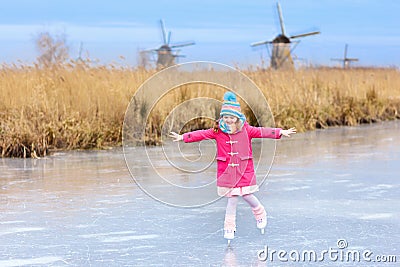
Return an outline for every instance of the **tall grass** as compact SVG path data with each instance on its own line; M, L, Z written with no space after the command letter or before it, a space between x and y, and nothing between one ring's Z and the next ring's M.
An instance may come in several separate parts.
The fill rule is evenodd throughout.
M145 71L135 71L110 67L89 68L85 66L70 65L51 69L40 69L36 67L26 67L12 68L4 65L0 72L0 91L2 96L0 100L0 150L1 156L24 157L34 157L45 155L49 149L85 149L119 145L121 141L121 125L126 107L137 86L143 82L150 74Z
M121 145L122 139L121 134L124 115L131 98L139 86L155 72L146 70L112 66L90 67L84 64L71 64L52 68L46 68L3 65L0 69L0 156L5 157L40 157L55 149L100 149ZM295 126L301 131L339 125L354 125L384 120L400 118L400 75L396 69L309 69L292 72L285 72L254 70L242 70L260 87L268 101L275 118L276 126L285 128ZM173 107L185 100L198 96L207 96L221 99L224 90L208 84L184 85L175 90L159 103L150 114L146 131L148 143L157 144L165 118ZM200 119L192 121L190 125L186 125L184 129L207 127L212 126L213 121ZM218 115L218 107L209 107L215 109L214 113Z
M301 70L294 72L251 72L247 73L264 92L273 111L276 124L285 128L295 126L301 131L310 130L332 126L347 125L351 126L359 124L400 118L400 72L395 69L326 69L322 68Z

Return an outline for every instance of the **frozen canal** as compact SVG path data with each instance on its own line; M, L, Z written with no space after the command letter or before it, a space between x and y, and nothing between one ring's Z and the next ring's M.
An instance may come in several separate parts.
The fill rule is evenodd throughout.
M277 142L276 157L267 180L256 194L265 205L269 215L266 235L261 235L255 226L254 219L248 206L241 200L238 206L237 236L228 249L222 231L225 203L225 199L221 199L204 206L195 208L179 208L164 204L148 196L134 183L127 169L122 150L118 149L106 151L57 153L44 159L0 159L0 266L268 266L356 266L380 266L382 261L398 261L384 266L397 266L400 256L400 121L361 126L337 128L300 134ZM205 180L215 178L212 167L203 174ZM141 147L135 152L139 159L146 156ZM162 191L163 184L149 184ZM161 148L151 148L151 151L161 154ZM162 172L168 172L168 165L164 164ZM312 250L316 256L314 260Z

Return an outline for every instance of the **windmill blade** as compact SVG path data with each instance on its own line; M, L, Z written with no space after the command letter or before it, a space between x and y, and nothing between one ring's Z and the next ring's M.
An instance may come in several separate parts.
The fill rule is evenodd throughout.
M348 44L345 44L344 59L347 61L358 61L358 58L347 58L348 46Z
M168 32L167 43L165 44L169 45L170 44L171 32L171 31Z
M258 46L266 44L270 44L273 42L271 41L258 41L260 42L255 42L250 44L250 46L255 47L253 46Z
M278 1L277 6L279 17L281 29L281 34L284 35L285 35L285 31L283 19L281 8L279 3Z
M145 52L157 52L159 49L159 47L155 48L142 50L140 51Z
M167 39L167 35L163 20L160 20L160 24L162 32L163 38L163 42L164 44L168 44Z
M320 34L320 31L316 31L312 32L301 34L290 36L291 40L292 39L308 36L313 35Z
M195 45L195 42L191 41L192 42L187 42L175 44L170 46L170 48L175 48L182 47L186 46Z

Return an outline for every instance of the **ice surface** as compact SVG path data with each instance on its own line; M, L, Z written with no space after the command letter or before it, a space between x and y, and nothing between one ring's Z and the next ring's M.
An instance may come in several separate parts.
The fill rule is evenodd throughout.
M357 127L343 127L300 134L278 141L276 157L268 178L256 194L265 206L268 213L268 224L265 235L260 234L248 206L243 201L239 201L236 237L228 248L224 239L222 228L226 201L221 199L199 208L180 208L169 206L155 200L143 192L129 175L121 149L102 151L58 153L43 159L0 159L0 266L252 266L357 266L378 266L378 262L342 262L332 260L327 257L322 262L295 262L286 255L287 263L278 259L278 254L273 254L273 260L260 261L257 254L267 246L269 253L273 250L294 251L314 250L318 253L331 248L339 251L360 250L370 250L374 255L395 255L400 262L400 135L400 121L395 121ZM189 185L203 182L186 180L185 176L176 176L174 182L182 181ZM204 179L207 183L212 181L214 169L209 168ZM164 164L159 166L163 174L168 175L168 166ZM338 240L347 242L347 248L338 249ZM154 186L162 190L164 185L154 182ZM162 152L161 148L150 148L154 151ZM183 199L189 196L170 196ZM136 152L144 154L140 147ZM143 169L143 180L147 172Z

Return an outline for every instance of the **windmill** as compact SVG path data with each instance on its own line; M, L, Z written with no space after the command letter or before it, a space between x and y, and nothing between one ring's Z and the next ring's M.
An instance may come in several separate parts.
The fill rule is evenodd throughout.
M176 62L176 58L181 57L186 57L179 54L180 50L175 48L179 48L196 44L193 42L183 42L175 44L170 44L171 38L171 31L166 32L163 20L160 20L160 25L162 33L162 40L163 42L161 46L155 49L146 50L143 52L151 52L152 54L156 54L157 57L156 62L157 68L165 68L174 65Z
M358 58L348 58L347 56L348 44L345 44L344 55L345 56L341 59L339 59L335 58L330 60L337 61L342 61L343 63L343 68L346 69L344 68L349 68L350 66L350 62L353 62L358 61Z
M83 46L83 42L80 42L79 52L78 55L79 55L77 59L75 60L78 62L84 62L83 57L82 59Z
M256 42L251 44L252 47L263 45L271 45L272 47L271 59L270 64L271 68L276 69L290 69L294 67L293 60L291 54L300 41L292 41L290 40L313 35L320 34L319 31L310 32L296 35L288 36L286 35L281 8L278 1L277 7L279 18L280 23L281 33L276 36L272 41L264 41ZM292 48L291 43L294 42L295 44Z

